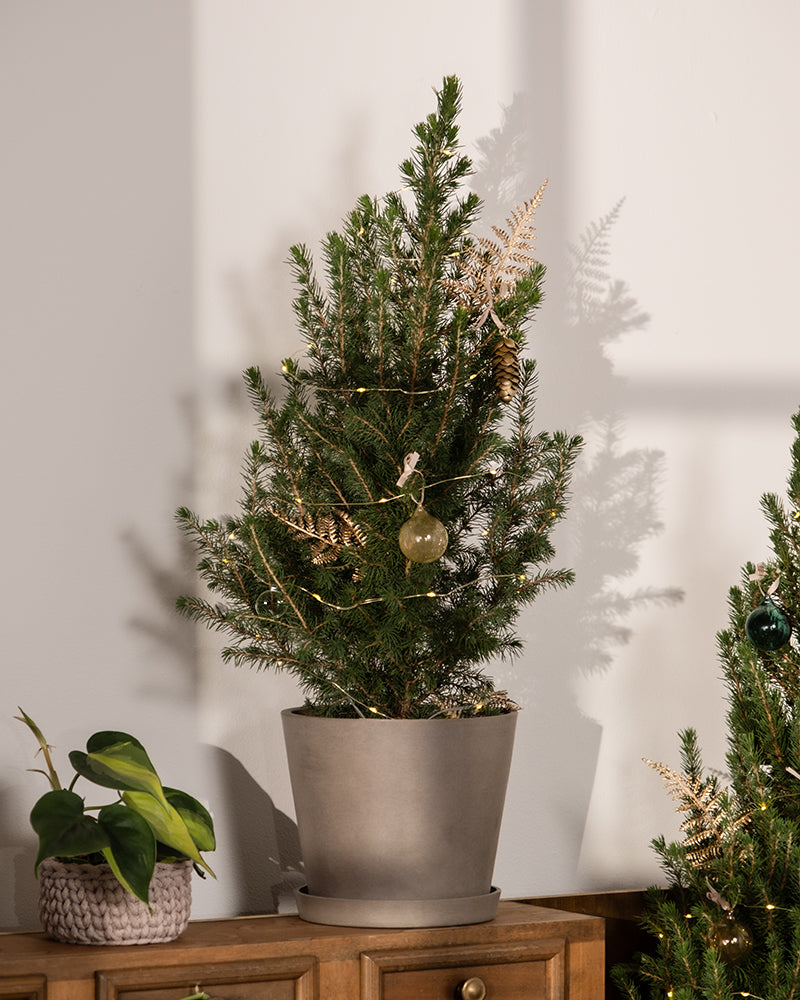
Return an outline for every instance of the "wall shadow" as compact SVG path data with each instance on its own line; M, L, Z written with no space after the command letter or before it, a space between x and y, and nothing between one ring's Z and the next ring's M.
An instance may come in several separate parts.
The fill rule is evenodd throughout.
M12 926L0 926L0 933L39 928L38 911L38 886L33 875L37 851L33 834L20 843L19 832L8 820L14 814L11 805L13 801L10 791L0 787L0 857L4 871L13 868L13 873L8 880L14 886L14 912L17 922Z
M223 799L221 804L228 818L228 849L234 865L235 882L238 892L237 911L242 915L265 913L265 901L271 900L271 907L267 912L295 912L294 891L305 883L297 827L292 819L275 807L273 801L237 758L223 748L210 747L211 755Z
M665 455L657 449L625 447L625 381L616 375L607 349L621 337L644 332L650 320L624 281L612 276L612 235L624 206L621 200L571 242L564 237L561 259L547 263L546 300L527 332L528 354L536 359L539 375L536 428L582 433L586 443L575 470L568 514L555 533L556 563L575 569L576 583L567 590L543 595L519 620L526 648L519 660L496 666L495 674L525 708L520 719L507 811L515 813L516 824L506 821L500 850L511 858L512 872L503 878L528 880L522 891L553 892L579 888L578 868L602 738L602 722L577 701L580 679L609 670L616 650L631 640L633 615L645 606L671 606L683 599L681 590L668 586L636 587L628 584L639 567L641 547L663 529L657 513ZM520 94L503 111L503 124L476 144L479 151L473 188L484 200L483 222L502 225L512 208L531 197L544 178L533 176L537 157L531 96ZM564 221L563 188L551 216L557 234ZM551 192L549 185L539 215L545 213ZM546 867L534 860L547 857Z
M197 667L197 632L195 626L176 611L176 599L181 594L191 593L196 588L195 553L191 544L172 520L173 511L193 496L193 471L190 460L196 449L197 405L190 399L182 399L179 405L191 450L188 454L186 467L178 472L175 478L173 507L168 513L172 524L174 542L166 553L148 540L139 529L129 526L120 532L118 538L135 572L145 585L148 609L131 614L125 622L128 628L159 651L160 669L155 675L144 673L138 679L143 693L159 697L170 696L179 700L196 699L198 686Z

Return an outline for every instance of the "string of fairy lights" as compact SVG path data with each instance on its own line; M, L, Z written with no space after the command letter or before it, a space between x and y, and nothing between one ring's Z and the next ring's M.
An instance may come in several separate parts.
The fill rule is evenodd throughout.
M352 501L338 501L329 499L316 501L297 496L289 500L285 497L281 497L277 495L264 495L264 503L271 501L293 503L300 507L341 507L345 508L370 507L377 505L399 501L405 501L409 499L409 491L380 497L376 500ZM427 488L431 490L460 480L483 479L487 477L498 479L502 474L512 478L510 474L497 467L492 467L483 472L466 474L437 480L433 483L427 484ZM411 497L413 503L421 503L424 496L425 485L423 485L421 498L418 502Z
M454 587L447 591L429 591L404 595L401 600L413 600L425 598L447 598L458 592L489 581L495 581L501 579L510 579L527 580L527 576L519 574L494 574L490 577L486 576L476 578ZM367 598L349 605L340 605L327 601L319 595L300 585L296 585L299 590L303 591L320 603L335 610L344 612L354 610L366 605L385 602L388 598L380 597Z
M480 373L475 371L464 379L438 386L432 389L409 389L393 386L358 386L348 391L363 394L371 392L380 393L394 393L412 396L434 395L452 388L454 384L463 386L476 379ZM282 373L302 385L303 381L294 369L294 362L290 359L285 359L281 365ZM321 386L315 383L312 388L316 392L325 392L340 393L342 388Z
M398 598L395 594L391 599L406 601L432 599L446 599L468 588L495 583L501 580L516 580L521 586L528 582L528 573L520 572L499 574L484 572L467 581L446 589L432 589L415 592ZM410 489L382 497L375 501L360 501L344 505L349 507L372 506L386 503L407 501L410 495L413 502L421 504L424 497L424 478L418 469L412 453L404 460L404 468L407 478L413 475L423 479L418 501ZM366 597L348 604L327 600L317 592L293 580L290 588L292 592L300 591L326 607L341 613L353 611L365 606L389 601L388 597L376 596ZM261 552L261 561L272 576L271 582L262 578L260 573L255 574L269 589L267 605L272 605L275 600L288 599L290 606L294 607L302 625L303 617L284 584ZM510 475L494 463L489 470L450 477L436 482L433 486L442 486L457 481ZM327 678L351 703L358 714L384 715L377 707L357 701L331 678ZM264 498L265 512L269 513L269 502L295 503L301 506L338 506L334 503L306 501L301 497L291 499L268 496ZM233 530L224 532L224 543L230 543L234 551L241 545L246 549L250 547ZM282 624L286 623L272 614L261 614L256 606L253 618L264 625L271 621ZM478 702L457 707L458 711L478 711L482 704ZM251 525L251 543L256 551L260 550L255 528ZM229 549L229 556L223 557L223 562L236 561L236 556ZM286 662L285 656L277 655L276 662L281 665ZM550 516L556 516L558 511L552 510ZM483 531L484 536L489 533L488 529Z
M300 593L338 613L352 612L369 605L401 601L446 600L470 588L497 586L503 581L517 581L520 590L539 581L542 577L528 578L529 567L525 564L514 572L496 573L487 565L471 578L449 587L422 589L401 595L370 595L351 602L330 600L311 585L305 586L296 577L284 578L277 566L270 565L272 555L261 551L257 523L248 525L250 539L240 535L244 526L229 520L227 528L209 523L203 527L208 538L218 532L222 547L220 562L239 574L244 568L267 588L250 607L255 614L242 614L219 606L219 614L225 617L250 618L253 624L249 626L242 620L242 635L249 634L258 641L268 637L257 633L271 631L269 622L276 626L287 626L286 612L293 608L300 626L305 626ZM506 478L512 491L519 476L514 459L509 469L503 469L501 457L487 449L474 460L472 470L459 475L427 481L425 475L405 458L397 491L382 489L383 495L374 498L365 486L365 499L347 501L336 486L334 498L309 499L297 481L291 483L288 495L265 491L254 495L256 518L274 516L288 524L295 516L288 511L301 511L293 528L313 542L327 542L324 513L370 508L389 503L413 504L421 511L427 490L430 494L458 482ZM282 363L282 372L289 381L317 392L345 392L357 395L372 393L428 398L436 394L451 393L466 386L483 374L460 364L435 388L418 388L360 385L346 390L312 383L290 358ZM357 703L351 694L339 688L358 713L383 715L378 708L366 703ZM488 536L492 535L492 523L475 526L470 534ZM556 518L559 514L557 501L551 510L537 510L537 514ZM460 709L474 711L482 707L479 701L472 700ZM288 662L277 648L274 663ZM334 545L341 553L342 546L334 531ZM410 562L430 562L434 559L409 559ZM524 393L519 400L521 412L525 404ZM269 419L268 403L264 399L265 415ZM364 543L349 539L344 545ZM337 687L336 681L327 676L326 681ZM258 471L257 463L252 470L255 477Z
M505 579L515 579L522 585L530 580L526 572L518 573L492 574L485 573L445 591L430 590L404 595L399 599L403 601L438 598L447 598L465 589ZM407 500L409 495L408 491L382 497L375 501L356 501L351 503L324 501L308 501L296 496L292 501L302 508L318 506L333 507L366 507L387 503ZM345 612L355 610L363 606L388 601L386 597L366 597L347 605L342 605L325 599L318 593L295 582L294 587L308 595L318 602L336 611ZM507 474L497 467L493 467L484 472L457 476L437 481L430 488L446 485L455 481L491 477L496 479L501 475ZM264 505L271 501L287 502L285 497L263 497ZM225 533L227 541L235 542L238 537L235 531L230 531ZM424 498L424 484L418 501L412 498L413 502L421 505ZM557 517L556 509L549 512L551 517ZM251 533L255 542L255 531L251 525ZM483 536L490 534L488 529L483 529ZM417 475L421 475L418 470L411 470ZM270 513L269 508L265 506L266 512ZM230 561L224 556L223 562ZM264 580L265 586L269 582ZM264 616L256 615L260 619Z

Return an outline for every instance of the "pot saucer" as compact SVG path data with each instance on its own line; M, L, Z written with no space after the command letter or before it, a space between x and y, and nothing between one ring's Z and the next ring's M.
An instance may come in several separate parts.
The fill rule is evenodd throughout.
M309 893L306 885L295 891L299 917L308 922L341 926L386 928L403 928L465 925L490 921L496 914L501 892L500 888L492 887L491 892L478 896L441 899L392 899L388 900L335 898L316 896Z

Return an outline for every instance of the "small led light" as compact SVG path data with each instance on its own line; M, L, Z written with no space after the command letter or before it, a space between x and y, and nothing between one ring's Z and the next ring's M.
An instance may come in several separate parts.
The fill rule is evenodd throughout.
M432 598L438 596L436 592L430 591L428 592L427 592L426 596Z
M766 907L766 909L770 911L775 909L775 906L772 904L767 904Z
M367 391L368 390L364 387L358 387L356 390L356 392L361 393L363 393Z
M761 810L762 811L766 811L768 807L767 804L768 803L762 802L760 806Z

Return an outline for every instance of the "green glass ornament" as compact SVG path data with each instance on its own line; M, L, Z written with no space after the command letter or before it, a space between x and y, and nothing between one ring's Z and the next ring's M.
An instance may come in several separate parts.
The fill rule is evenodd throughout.
M753 942L751 935L747 928L737 920L732 914L729 914L712 925L709 937L709 942L725 961L731 965L737 965L746 959L752 950Z
M419 563L433 562L442 556L448 546L448 537L447 530L441 522L430 514L420 505L411 517L402 526L399 533L399 543L401 551L409 560Z
M792 624L790 618L783 609L776 606L768 595L762 603L749 614L745 623L745 632L750 642L760 651L774 651L780 648L788 642L792 633Z

